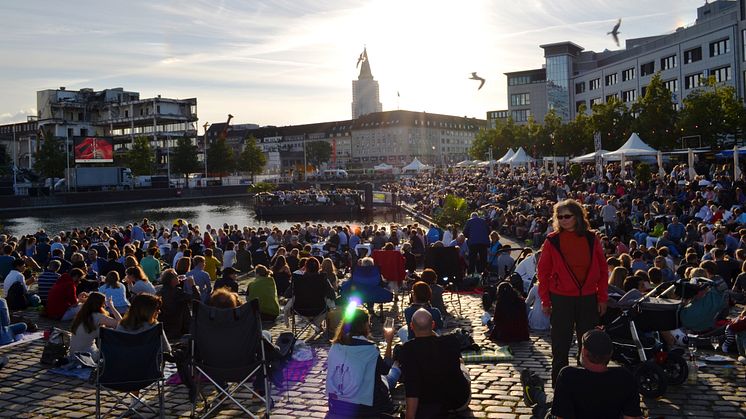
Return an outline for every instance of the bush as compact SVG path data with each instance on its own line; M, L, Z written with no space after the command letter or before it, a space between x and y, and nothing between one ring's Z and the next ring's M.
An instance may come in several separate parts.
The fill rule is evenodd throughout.
M465 199L452 195L447 195L445 199L443 207L434 217L436 223L441 226L445 226L451 224L458 227L459 229L463 227L469 216L469 209Z
M277 187L275 184L267 182L259 182L255 184L254 184L249 187L249 192L252 193L270 192L274 191Z
M639 185L640 184L648 185L652 177L650 167L647 163L639 163L636 167L636 179Z

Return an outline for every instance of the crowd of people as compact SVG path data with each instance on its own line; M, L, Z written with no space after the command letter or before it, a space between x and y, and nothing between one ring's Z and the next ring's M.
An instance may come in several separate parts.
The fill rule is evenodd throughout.
M686 182L679 168L645 182L636 180L633 169L621 174L620 166L611 164L599 178L589 165L577 179L566 173L555 175L536 169L499 170L491 174L482 169L424 174L386 186L423 215L434 216L441 212L449 194L466 198L471 214L462 226L411 225L327 225L300 223L288 229L231 225L198 227L180 219L168 227L144 220L124 226L86 227L50 235L43 231L17 237L0 234L0 270L5 298L0 300L0 344L11 342L27 325L13 320L13 312L38 307L48 318L71 322L75 350L98 356L95 341L99 327L142 330L158 322L163 323L165 351L189 331L193 300L220 307L258 298L262 321L275 321L309 289L321 298L319 311L300 313L310 317L340 307L345 313L334 332L328 362L326 389L331 413L343 417L396 413L390 394L398 382L405 386L407 418L437 417L469 405L469 374L462 364L458 338L442 332L448 313L443 301L444 275L426 257L431 248L453 248L456 286L488 285L490 278L498 278L492 299L485 305L490 338L503 343L529 340L531 332L551 330L553 406L560 416L596 417L600 411L639 417L639 399L629 395L630 372L606 367L610 359L608 338L594 333L606 312L609 295L637 290L643 293L664 282L703 277L728 284L727 304L743 303L746 290L746 184L714 165L707 174ZM398 298L401 288L410 290L411 304L405 308L401 349L393 350L394 330L386 330L383 357L371 337L371 311L347 298L345 281L355 281L356 267L378 266L377 252L392 252L394 266L381 267L377 285ZM718 320L727 327L722 350L736 352L746 361L746 315L734 318L725 309ZM606 388L615 383L623 383L626 391L608 395L603 404L590 404L574 392L579 383L593 383L594 388ZM276 194L286 205L324 198L304 191ZM582 373L569 368L568 359L574 338L578 342ZM503 236L528 247L517 265ZM245 277L253 278L243 291L238 282Z

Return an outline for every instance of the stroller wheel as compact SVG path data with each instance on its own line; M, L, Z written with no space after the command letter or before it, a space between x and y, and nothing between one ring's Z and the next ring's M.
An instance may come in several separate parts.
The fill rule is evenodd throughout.
M668 380L668 384L675 385L681 385L687 380L689 369L688 363L686 361L679 353L669 353L665 362L662 366Z
M649 361L640 364L634 372L634 376L637 383L640 394L646 397L653 398L657 398L663 396L667 390L668 378L664 370L650 359Z

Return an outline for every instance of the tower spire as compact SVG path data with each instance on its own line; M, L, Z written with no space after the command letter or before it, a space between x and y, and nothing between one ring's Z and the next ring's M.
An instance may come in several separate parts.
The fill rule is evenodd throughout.
M361 64L360 72L358 78L359 80L364 79L374 79L370 68L369 61L367 53L367 47L364 47L364 51L361 55L362 66Z

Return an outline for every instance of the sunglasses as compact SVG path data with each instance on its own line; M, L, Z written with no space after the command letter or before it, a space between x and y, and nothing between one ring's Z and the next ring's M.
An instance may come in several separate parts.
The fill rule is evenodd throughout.
M562 220L562 219L566 220L570 219L575 216L572 214L561 214L563 215L558 214L557 217L558 220Z

